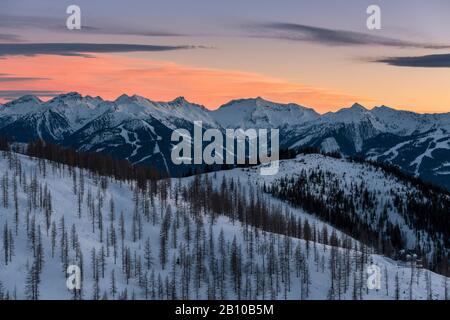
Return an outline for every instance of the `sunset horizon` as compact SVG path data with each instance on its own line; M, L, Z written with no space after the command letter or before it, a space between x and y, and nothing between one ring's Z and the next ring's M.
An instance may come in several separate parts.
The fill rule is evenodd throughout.
M328 113L335 113L352 107L358 105L369 111L373 110L377 108L386 107L397 111L410 112L423 115L439 115L450 114L450 112L423 112L410 110L406 108L397 108L397 107L384 104L371 105L362 103L359 101L350 102L346 105L342 105L330 110L322 111L319 109L301 102L276 100L268 98L264 96L244 96L232 98L217 105L209 105L201 103L189 98L185 95L180 95L169 97L166 99L156 99L152 97L130 92L125 92L118 95L117 96L113 95L109 98L96 94L83 94L82 92L74 91L60 91L62 92L48 94L48 93L37 94L40 92L30 93L23 93L23 95L10 99L0 98L0 103L5 105L9 103L27 96L35 96L44 103L50 102L52 99L69 94L79 94L83 97L99 98L104 101L113 102L117 101L121 97L125 95L129 97L138 96L146 99L152 102L163 103L167 103L172 102L180 98L184 98L187 102L204 107L210 111L215 111L235 100L256 100L261 99L265 101L282 105L289 105L291 104L313 110L319 114L324 115Z

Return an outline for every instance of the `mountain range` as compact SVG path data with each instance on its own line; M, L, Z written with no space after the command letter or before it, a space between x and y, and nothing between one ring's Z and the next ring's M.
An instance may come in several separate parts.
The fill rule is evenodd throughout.
M25 142L40 139L86 152L100 152L138 164L151 165L162 171L174 176L184 173L187 169L171 164L170 155L173 145L170 141L171 133L179 127L193 132L193 121L202 121L203 128L234 129L280 128L280 147L284 149L320 148L323 152L339 152L345 156L359 156L397 166L405 172L450 189L450 114L421 114L380 106L370 110L359 104L333 112L322 114L297 104L281 104L268 101L260 97L249 99L234 100L213 111L180 97L170 102L156 102L140 96L123 95L111 102L98 97L84 96L74 92L60 95L45 102L34 96L25 96L0 106L0 135L17 142Z

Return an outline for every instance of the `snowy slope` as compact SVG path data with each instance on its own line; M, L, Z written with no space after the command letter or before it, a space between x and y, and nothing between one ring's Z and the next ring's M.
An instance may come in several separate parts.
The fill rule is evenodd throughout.
M2 175L2 198L0 202L0 226L3 234L4 226L14 243L10 261L5 263L3 246L0 264L1 297L24 299L31 294L25 287L35 260L31 238L41 245L43 257L39 288L39 299L71 299L72 293L67 290L64 263L67 252L67 264L81 265L83 269L82 298L87 299L99 298L118 299L170 299L174 298L255 299L395 299L397 295L401 299L443 299L445 278L420 268L413 268L375 254L365 254L353 239L352 249L341 249L331 246L253 230L223 215L212 219L209 212L198 211L190 212L192 204L182 195L195 185L196 178L172 179L169 185L164 181L147 193L136 192L134 183L100 178L85 171L77 170L15 154L9 157L2 152L0 156L0 171ZM213 188L221 188L225 177L237 187L252 193L256 176L250 171L237 169L208 175ZM382 271L381 290L368 290L365 284L367 275L364 266L371 263L379 265ZM319 228L320 220L268 196L273 206L280 206ZM233 251L236 255L241 276L237 281L232 271ZM163 238L165 240L167 261L164 268L160 258ZM297 163L285 161L281 172L287 173L296 167ZM334 274L339 274L331 286L330 261L334 261ZM50 229L47 235L46 213L51 202ZM146 267L146 242L151 250L151 264ZM343 241L346 237L337 230L336 236ZM52 233L56 239L52 258ZM111 230L115 231L115 246L112 240ZM124 241L121 241L121 225L124 231ZM18 222L14 221L17 203ZM162 236L164 230L169 230L167 237ZM329 234L335 229L327 225ZM288 274L289 281L281 279ZM13 196L15 184L17 197ZM115 249L117 253L116 264L114 257Z
M342 196L354 199L356 208L355 212L358 216L369 224L374 232L381 233L385 231L387 221L393 226L399 226L406 249L414 250L420 246L427 254L430 260L438 243L442 243L442 236L427 233L425 230L419 230L412 222L413 218L400 211L397 202L412 197L425 202L433 201L430 197L409 182L400 179L368 164L351 162L344 159L337 159L317 154L299 155L296 159L281 161L278 174L271 176L260 176L258 167L248 168L245 172L252 184L269 186L283 178L289 180L301 176L311 177L315 174L322 177L321 184L311 181L303 187L311 195L326 202L335 196L337 191L342 192ZM367 190L368 196L373 199L373 208L364 207L360 188ZM378 222L383 214L387 215L383 223L384 227L380 226Z

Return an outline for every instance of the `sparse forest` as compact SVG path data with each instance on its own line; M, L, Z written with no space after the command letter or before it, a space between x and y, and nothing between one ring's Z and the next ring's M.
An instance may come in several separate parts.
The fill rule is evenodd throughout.
M245 170L220 172L179 179L146 180L145 187L132 179L120 179L113 175L100 175L98 171L79 169L67 164L32 158L9 151L0 153L1 180L0 217L1 238L0 281L0 298L5 299L217 299L364 299L370 297L397 299L445 299L447 290L446 278L430 272L416 264L397 265L374 253L374 248L350 237L316 218L273 199L263 188L250 182L245 175ZM380 290L368 291L366 283L367 279L366 266L371 263L381 264L386 281ZM71 265L79 266L82 272L82 286L80 290L69 291L66 286L67 268ZM243 172L239 177L227 173Z
M393 188L389 190L390 197L386 197L387 201L381 205L378 194L368 189L367 183L351 183L348 192L344 190L339 182L340 178L331 172L317 168L309 171L303 170L294 177L285 177L265 189L269 193L311 213L371 247L376 248L379 253L396 258L400 257L400 252L405 250L406 244L405 236L401 230L402 226L397 223L393 223L389 218L394 212L399 214L404 220L407 226L415 231L418 236L423 230L428 236L424 235L422 240L419 235L414 251L421 257L423 265L437 272L448 275L448 265L450 242L450 197L445 193L433 192L428 190L425 194L420 190L411 189L406 195L399 192ZM431 252L425 244L431 239L435 246Z

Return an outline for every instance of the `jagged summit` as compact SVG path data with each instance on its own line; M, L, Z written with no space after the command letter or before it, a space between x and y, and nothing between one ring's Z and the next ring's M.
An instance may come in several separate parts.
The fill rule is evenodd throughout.
M62 104L66 105L70 105L72 106L84 100L89 100L93 98L87 97L83 97L80 93L76 92L70 92L68 93L67 93L56 96L48 101L46 104L53 105Z
M123 100L127 99L129 99L132 97L126 94L121 94L123 95L118 96L115 101L117 101L115 102Z
M278 103L276 103L265 99L260 96L258 96L254 98L248 98L234 99L220 106L217 110L222 109L220 108L225 108L236 105L237 104L244 104L242 103L248 104L248 106L254 105L255 106L262 106L277 105L281 105Z
M389 110L387 111L396 110L388 106L384 105L379 105L381 106L376 106L372 109L375 110Z
M147 104L151 101L150 100L142 96L135 94L132 95L132 96L125 94L123 94L120 96L115 100L113 102L120 105L123 104L140 104L149 105Z
M80 99L84 97L79 93L77 92L67 92L69 93L62 94L56 97L59 98L63 99L66 98L71 98L74 99L72 98Z
M352 110L356 111L360 111L365 112L363 111L368 111L368 109L367 109L362 105L358 103L354 103L350 108Z
M182 104L189 103L184 96L180 96L178 97L168 103L172 104Z

